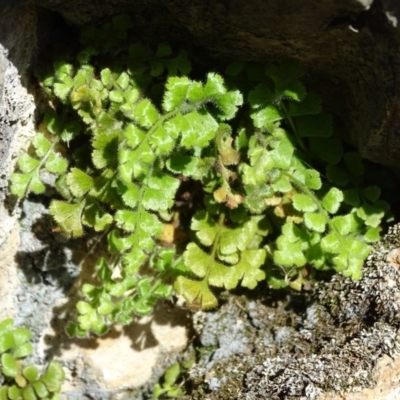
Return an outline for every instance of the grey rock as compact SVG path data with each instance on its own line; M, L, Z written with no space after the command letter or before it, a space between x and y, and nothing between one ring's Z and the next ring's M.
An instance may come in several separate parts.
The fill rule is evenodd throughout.
M58 23L61 17L70 28L104 20L112 15L124 12L131 14L139 35L153 42L168 41L178 46L196 48L199 59L204 54L208 60L234 60L272 62L290 58L302 63L309 72L307 84L321 93L325 108L336 116L336 134L348 139L358 147L364 157L400 171L400 102L399 95L400 47L398 27L395 20L400 17L399 3L394 0L371 1L329 0L318 2L307 0L251 0L192 0L183 6L181 0L112 0L100 2L89 2L85 0L1 0L0 8L0 245L4 242L19 216L19 207L8 206L8 182L17 154L27 145L37 123L36 116L43 101L37 93L30 69L48 46L56 44ZM325 288L324 296L347 306L336 310L327 306L321 298L319 306L309 307L295 296L279 299L277 307L259 301L238 306L230 302L222 308L226 315L211 313L206 316L200 340L210 348L191 375L194 380L207 376L208 385L199 385L199 399L209 389L228 396L241 390L242 398L259 398L263 395L314 398L319 394L324 382L334 389L342 386L349 374L356 374L354 384L369 384L372 365L380 354L396 355L399 351L396 340L399 309L397 295L397 275L391 270L386 270L390 275L374 272L356 285L342 280L335 281ZM62 243L57 241L46 247L24 232L21 250L24 269L21 289L15 294L20 323L28 322L37 339L44 327L44 316L52 303L58 300L74 279L74 269L70 254L62 249ZM87 392L78 391L70 398L107 398L104 390L93 383L86 387ZM316 331L321 337L320 341L312 344L321 348L318 358L309 348ZM369 357L355 371L351 363L368 350ZM335 284L347 289L352 296L338 299ZM378 293L368 294L377 281L386 289ZM301 302L301 318L289 306L294 302ZM369 326L366 318L372 312L378 316ZM82 380L93 380L89 373L83 372ZM343 329L338 329L334 321L344 323ZM335 342L327 342L326 337L335 337ZM394 276L393 281L387 281L387 276Z
M400 356L399 330L400 326L400 225L395 225L375 248L366 263L363 276L358 282L337 274L329 281L320 283L310 292L286 294L277 292L260 294L258 301L250 301L244 297L230 296L228 301L220 309L207 315L199 333L201 341L214 346L201 356L199 362L190 372L190 382L195 386L190 398L201 399L206 395L211 400L231 398L230 393L236 393L238 399L299 400L314 400L328 392L344 393L364 387L371 387L374 383L374 368L382 357L393 359ZM387 397L380 397L378 387L375 399ZM218 393L213 389L218 385Z

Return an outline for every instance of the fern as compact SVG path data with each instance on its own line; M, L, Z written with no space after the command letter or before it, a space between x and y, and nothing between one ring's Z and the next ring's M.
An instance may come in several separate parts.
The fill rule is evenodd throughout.
M380 224L388 209L388 204L380 199L380 187L364 184L363 162L357 153L345 151L342 142L332 136L332 117L321 110L318 94L307 92L300 80L304 70L292 63L266 67L234 63L226 69L226 80L219 73L209 72L203 82L189 78L190 66L186 52L174 53L168 45L160 44L154 53L138 42L124 49L119 39L131 36L129 18L120 16L101 26L85 28L82 34L83 47L76 60L54 63L53 69L42 77L43 88L59 107L45 116L46 134L39 134L33 141L33 153L23 155L17 163L21 172L12 175L12 192L23 198L28 192L41 193L45 190L40 176L43 169L58 176L56 186L62 198L52 200L49 212L67 236L79 237L89 228L107 235L109 256L97 262L97 284L83 284L83 299L77 303L77 322L69 325L68 332L82 337L89 330L101 335L114 323L129 324L134 315L149 315L158 299L170 297L174 290L185 297L190 308L209 308L217 306L216 288L232 289L240 285L251 289L265 279L270 286L300 289L312 267L321 270L333 269L355 279L360 277L362 265L370 250L369 243L379 239ZM173 248L164 248L160 239L171 210L176 210L177 193L185 182L201 184L203 195L196 203L203 204L190 218L191 240ZM189 212L177 211L183 220ZM111 54L113 62L103 65Z
M28 192L32 192L36 194L40 194L44 192L45 186L41 178L40 173L41 169L44 168L48 171L55 174L62 174L67 170L68 164L65 158L55 151L57 140L54 138L52 142L45 137L42 133L38 133L32 141L34 156L27 153L22 155L18 160L18 166L21 172L12 174L12 181L11 192L23 198Z
M64 372L59 363L55 361L51 361L45 371L41 374L38 368L32 365L23 365L23 359L32 353L32 346L30 342L31 334L29 330L25 328L13 328L13 319L5 319L0 324L0 374L2 377L2 384L0 388L0 400L16 399L33 400L39 399L52 400L60 399L59 394L61 390L61 385L65 378Z
M202 279L198 282L183 276L178 277L175 286L177 292L181 294L193 305L198 304L202 309L211 308L217 306L217 300L208 287L209 285L231 289L237 287L240 280L242 286L252 289L257 285L258 281L265 279L265 272L260 269L266 259L266 250L249 248L254 241L265 232L259 231L260 217L249 217L247 221L241 223L238 227L233 229L225 226L225 214L221 213L216 222L208 213L200 212L193 219L191 228L195 230L200 244L209 248L205 251L196 243L189 243L183 257L184 263L188 265L193 274Z

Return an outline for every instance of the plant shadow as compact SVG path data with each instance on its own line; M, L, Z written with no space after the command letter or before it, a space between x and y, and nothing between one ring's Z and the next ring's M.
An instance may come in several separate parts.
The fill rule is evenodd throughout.
M20 292L24 292L16 297L24 299L18 306L22 309L31 307L24 319L24 323L35 327L37 331L41 331L37 325L46 330L43 338L47 360L62 355L64 351L75 347L83 349L96 349L109 339L128 338L130 347L136 351L141 351L159 346L163 333L157 335L157 330L166 331L183 326L189 337L192 332L190 311L173 305L172 301L158 302L152 316L133 319L132 324L122 327L114 327L101 337L94 335L83 338L70 338L66 333L67 324L76 318L76 303L81 299L80 288L83 282L96 284L94 265L98 257L104 253L107 247L105 235L87 234L80 238L70 240L55 230L56 226L51 217L47 212L48 200L45 196L31 196L23 203L23 212L21 220L21 247L15 255L16 264L22 275ZM51 329L45 329L49 326L45 316L49 315ZM43 317L38 319L38 314Z

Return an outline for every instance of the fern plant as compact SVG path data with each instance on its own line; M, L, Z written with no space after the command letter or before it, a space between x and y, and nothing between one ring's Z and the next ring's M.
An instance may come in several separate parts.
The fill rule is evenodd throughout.
M49 400L56 400L60 398L61 385L65 378L64 372L59 363L55 361L51 361L45 371L41 374L38 368L32 365L24 365L23 359L32 353L32 346L29 340L31 337L30 331L25 328L13 328L13 319L5 319L0 324L0 376L2 379L0 390L0 400L36 400L40 399Z
M87 228L107 234L109 256L98 260L97 267L97 284L84 284L82 290L84 298L77 303L78 321L69 325L68 332L82 337L88 330L102 335L112 323L129 324L134 315L148 315L158 299L170 297L174 290L185 298L189 307L207 309L218 305L214 288L232 289L240 285L251 289L264 279L270 286L300 288L314 270L332 269L355 279L360 277L362 265L370 250L369 243L378 240L381 222L389 206L380 199L380 187L364 184L363 162L357 153L345 151L340 140L332 136L332 117L322 111L318 94L307 92L300 79L304 72L300 67L290 62L268 67L233 63L226 70L226 79L219 73L209 72L204 81L189 78L190 63L185 52L174 53L168 45L160 45L154 53L139 42L123 49L120 38L130 37L131 22L128 17L120 16L101 26L88 28L82 32L83 48L75 60L68 62L55 61L52 71L42 74L42 85L54 106L47 113L29 152L18 160L19 171L12 175L11 192L23 198L28 192L43 193L45 188L40 176L43 169L57 176L56 185L62 199L53 199L49 211L62 231L71 238L81 236ZM201 198L197 199L198 209L194 213L178 211L185 227L184 215L191 215L190 230L182 246L164 247L160 237L176 206L177 193L185 185L194 185L201 185Z
M170 398L179 398L183 396L183 391L181 387L176 383L180 377L181 373L181 367L179 363L174 364L165 371L163 378L163 383L161 384L159 383L155 384L153 391L153 400L156 400L163 397Z

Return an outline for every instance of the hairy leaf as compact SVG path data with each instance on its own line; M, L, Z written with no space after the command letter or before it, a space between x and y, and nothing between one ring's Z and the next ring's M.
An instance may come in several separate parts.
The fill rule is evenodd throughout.
M263 128L274 122L282 120L284 118L284 114L277 106L273 105L267 105L259 110L251 113L251 117L256 128Z
M314 190L318 190L321 188L322 184L321 179L319 174L316 170L308 169L307 168L305 175L305 185Z
M292 157L294 152L294 148L292 143L287 139L281 139L275 149L270 152L275 163L275 167L285 170L290 167Z
M133 184L129 184L125 187L123 191L122 198L125 204L130 207L135 208L141 196L139 187L136 185L132 183Z
M226 89L224 85L224 81L222 77L218 74L214 73L209 73L207 76L206 83L204 87L204 92L206 97L210 99L223 95L226 93Z
M163 126L159 126L153 134L149 140L152 147L157 153L162 154L168 154L172 151L176 144L174 139L169 135Z
M243 103L243 99L242 94L238 91L230 91L217 98L215 102L218 108L222 112L218 114L218 115L221 120L229 120L233 118L236 114L238 109Z
M166 163L167 167L171 172L176 173L181 173L186 176L193 176L198 172L201 165L201 161L198 157L188 156L178 154L170 157Z
M322 233L325 231L326 225L326 220L324 216L322 214L318 213L314 213L306 212L304 216L304 220L305 224L309 229L317 232Z
M22 172L25 173L29 174L30 173L40 166L40 161L32 157L27 154L23 154L18 160L18 165Z
M362 206L357 209L357 215L364 221L367 226L374 228L378 227L380 225L381 221L385 214L386 208L386 203L379 201L372 205L363 202Z
M30 191L34 192L35 194L39 194L44 193L45 187L37 173L29 174L13 173L11 176L11 181L12 183L11 188L11 192L16 195L22 198Z
M216 223L209 214L204 211L199 211L193 218L191 224L191 229L197 231L196 235L200 240L203 245L207 246L211 246L216 236L217 232L217 227Z
M323 206L329 213L334 214L337 212L343 199L344 199L343 192L336 188L331 188L327 194L323 197L322 204Z
M196 111L191 112L182 116L183 119L179 131L182 137L181 142L182 146L188 149L192 148L196 146L205 147L215 136L218 128L218 124L214 118L207 112L200 110L200 112Z
M117 133L109 134L104 133L95 137L93 144L94 149L92 155L93 162L96 167L100 169L104 168L107 166L112 166L118 159L118 148L119 136Z
M157 120L159 118L159 114L155 106L147 99L145 99L140 101L134 110L134 116L138 121L140 125L146 128L150 128Z
M48 158L45 164L46 169L50 172L56 174L60 174L64 173L67 169L68 165L68 163L66 159L59 155L54 153L50 153Z
M187 93L191 83L189 79L185 77L181 78L177 77L170 77L167 82L165 87L167 88L163 101L163 109L168 112L178 107L183 104L186 99Z
M321 240L321 246L322 250L328 253L337 253L339 250L341 245L340 240L337 234L332 232L333 233L330 233Z
M266 251L263 249L253 250L246 250L241 253L239 263L232 267L232 273L233 277L228 279L233 281L231 287L233 288L237 286L239 280L241 280L241 285L250 289L254 289L258 283L260 281L265 279L265 272L260 269L264 262L266 257ZM224 286L228 288L230 287Z
M301 211L308 212L315 211L318 207L319 206L315 203L314 199L304 194L298 194L298 193L293 196L293 204L296 210Z
M106 229L110 226L113 221L113 217L102 208L96 200L91 198L87 200L84 212L82 216L82 223L86 225L94 228L96 232L102 231Z

